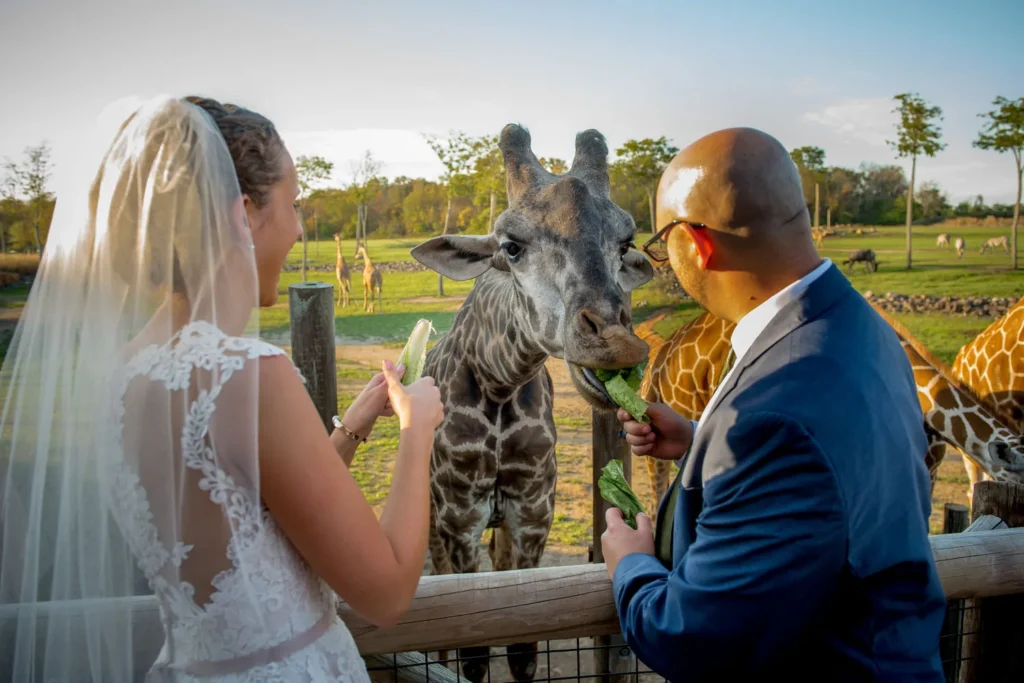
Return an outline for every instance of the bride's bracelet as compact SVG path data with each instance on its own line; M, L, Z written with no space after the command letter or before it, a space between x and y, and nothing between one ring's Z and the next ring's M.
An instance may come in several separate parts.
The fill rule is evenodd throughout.
M340 417L336 415L332 419L333 425L338 429L345 433L351 440L355 441L367 442L367 438L359 435L345 427Z

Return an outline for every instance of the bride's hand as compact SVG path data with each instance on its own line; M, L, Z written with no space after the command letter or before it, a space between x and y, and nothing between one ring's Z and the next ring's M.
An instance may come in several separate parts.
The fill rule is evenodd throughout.
M376 373L349 407L342 419L344 426L362 437L369 436L378 417L389 417L394 415L394 411L390 403L387 383L383 373ZM399 379L405 373L405 367L400 365L396 369L396 373Z

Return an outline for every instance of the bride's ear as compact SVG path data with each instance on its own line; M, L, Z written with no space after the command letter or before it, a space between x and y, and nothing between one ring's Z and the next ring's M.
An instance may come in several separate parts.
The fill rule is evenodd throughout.
M256 207L255 202L246 194L242 194L237 201L235 213L238 219L236 225L240 231L240 237L253 239L252 229L256 223L255 219Z

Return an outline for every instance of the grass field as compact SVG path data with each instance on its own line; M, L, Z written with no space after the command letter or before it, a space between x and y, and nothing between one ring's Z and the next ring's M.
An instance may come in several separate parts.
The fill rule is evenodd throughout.
M904 227L881 228L874 234L826 238L821 253L839 264L853 249L872 248L881 264L876 273L865 273L860 266L848 277L860 292L970 296L1024 296L1024 271L1009 271L1009 256L1002 251L977 254L982 240L1009 232L1004 228L915 227L913 270L905 270ZM382 357L395 357L419 317L428 317L440 333L446 331L472 283L445 281L445 298L437 298L437 275L431 272L391 273L383 274L383 308L375 314L363 313L361 272L353 273L353 301L348 309L337 307L339 412L343 411L379 366ZM548 366L556 383L555 415L559 431L559 478L555 516L546 563L570 560L585 561L586 546L590 539L591 471L589 407L573 392L562 363L553 360ZM380 422L369 443L361 449L351 470L371 503L379 510L388 494L393 458L398 442L397 422L393 419ZM941 358L951 363L958 349L993 321L986 318L930 314L896 316ZM634 292L634 318L638 323L659 310L670 313L655 329L664 336L702 312L698 306L662 290L652 283ZM932 529L939 530L943 502L966 503L967 479L959 460L947 460L943 465L933 499ZM281 274L279 304L261 313L262 334L268 340L286 347L290 344L287 287L302 280L298 271ZM370 240L369 253L375 263L411 260L408 252L422 240L416 239ZM326 272L310 270L307 280L334 283L335 242L308 243L309 264L332 267ZM16 320L17 310L25 302L26 289L0 289L0 317ZM940 231L965 236L968 248L962 261L952 249L936 249L935 238ZM648 491L644 464L634 462L636 489L647 507L654 505ZM300 243L290 253L288 264L298 266L303 248ZM352 265L353 241L343 242L345 259ZM649 235L638 235L636 244L641 244ZM0 271L6 257L0 256Z

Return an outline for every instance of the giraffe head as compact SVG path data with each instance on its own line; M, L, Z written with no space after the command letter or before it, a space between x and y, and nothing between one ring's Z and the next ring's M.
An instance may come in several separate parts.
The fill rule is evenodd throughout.
M999 430L995 438L989 441L987 447L990 463L977 463L985 469L997 480L1020 484L1024 484L1024 436L1014 434L1006 430Z
M576 135L576 152L570 169L563 175L553 175L541 165L531 149L531 137L523 127L510 124L503 129L498 144L504 160L509 206L497 219L489 235L447 235L431 239L412 250L414 259L452 280L468 280L484 275L503 278L515 291L518 317L514 334L550 356L565 359L578 392L597 408L614 408L592 370L627 368L641 364L647 357L648 346L633 333L629 292L651 280L654 271L645 257L634 248L635 224L630 215L611 201L607 158L608 148L603 135L592 129Z

